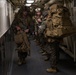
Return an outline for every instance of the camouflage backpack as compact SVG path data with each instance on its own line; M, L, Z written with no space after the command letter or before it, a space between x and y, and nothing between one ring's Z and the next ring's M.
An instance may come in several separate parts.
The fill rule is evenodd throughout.
M52 29L51 29L46 33L50 33L46 36L55 37L65 37L70 35L74 33L76 33L76 29L73 25L71 20L70 19L70 15L69 10L65 7L61 5L57 4L55 4L51 6L50 9L50 14L52 22Z

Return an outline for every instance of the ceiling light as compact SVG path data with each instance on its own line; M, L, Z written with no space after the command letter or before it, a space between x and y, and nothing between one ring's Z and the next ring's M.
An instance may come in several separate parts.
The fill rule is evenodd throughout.
M31 6L31 4L25 4L25 6Z
M34 3L34 0L28 0L25 2L30 3Z

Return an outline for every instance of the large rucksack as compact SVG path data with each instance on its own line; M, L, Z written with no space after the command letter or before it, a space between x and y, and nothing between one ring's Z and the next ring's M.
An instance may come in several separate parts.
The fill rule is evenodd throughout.
M24 43L23 42L23 38L21 33L20 32L16 32L18 33L14 35L14 40L16 44Z
M76 29L73 25L71 20L70 19L70 15L69 11L66 7L59 5L56 4L52 5L52 6L50 10L51 18L52 24L49 25L52 25L52 29L48 30L46 34L47 36L54 37L65 37L70 35L76 33Z
M26 33L24 32L19 31L14 37L14 40L17 45L17 50L20 51L24 52L29 51L30 47L29 41L28 41Z

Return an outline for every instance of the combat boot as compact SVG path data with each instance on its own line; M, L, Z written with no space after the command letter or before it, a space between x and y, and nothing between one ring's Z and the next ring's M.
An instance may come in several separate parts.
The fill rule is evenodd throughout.
M43 60L47 61L51 58L47 57Z
M50 68L46 70L47 72L52 73L56 73L57 71L57 69L55 68Z
M19 58L18 63L19 66L22 65L22 62Z
M43 53L45 51L41 50L40 53Z
M26 60L24 58L22 61L23 64L26 64Z
M42 56L47 55L47 52L43 52L42 55Z

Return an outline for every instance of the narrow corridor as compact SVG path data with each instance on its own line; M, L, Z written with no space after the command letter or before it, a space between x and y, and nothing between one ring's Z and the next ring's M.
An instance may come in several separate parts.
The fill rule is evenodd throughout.
M50 67L50 62L49 61L45 61L43 60L44 58L39 51L40 51L39 45L38 47L34 41L31 41L31 56L30 57L28 56L26 60L27 62L27 63L21 66L18 66L17 64L18 56L17 58L17 53L15 50L13 54L13 59L12 68L10 74L11 75L76 75L76 71L74 70L76 70L76 66L72 65L71 67L70 64L75 64L73 63L69 63L65 60L63 60L59 63L58 67L59 71L58 73L48 73L47 74L46 69Z

